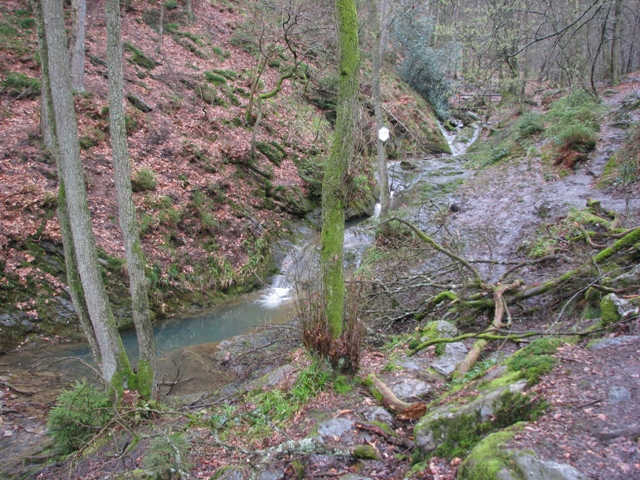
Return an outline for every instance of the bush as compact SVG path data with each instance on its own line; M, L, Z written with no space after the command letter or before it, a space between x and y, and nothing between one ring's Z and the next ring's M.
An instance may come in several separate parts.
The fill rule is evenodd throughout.
M155 175L154 171L148 168L144 167L135 173L131 181L133 192L150 191L155 190L157 184Z
M75 384L71 389L63 391L57 398L57 404L50 412L48 422L49 433L59 445L63 453L70 453L80 448L109 421L114 414L108 395L94 386L83 381Z
M586 153L594 149L596 145L596 135L594 131L583 125L569 125L558 133L556 140L556 144L567 150L573 150Z
M533 112L527 111L522 117L518 124L518 138L525 139L544 131L544 124L543 126L541 115Z
M216 85L226 85L227 81L225 77L219 74L215 73L211 71L206 71L204 74L207 81Z
M186 461L190 447L189 443L182 433L177 432L172 434L158 436L152 440L148 448L143 461L143 466L154 474L154 478L161 480L165 479L184 478L185 474L190 468Z
M573 145L571 139L575 137L577 146L591 143L588 137L592 137L595 143L595 134L600 131L599 117L603 109L598 100L583 90L577 90L553 103L545 118L550 123L546 133L555 140L558 145Z
M2 82L2 92L14 97L23 98L31 98L39 96L41 91L41 85L39 80L17 72L9 72L6 77Z

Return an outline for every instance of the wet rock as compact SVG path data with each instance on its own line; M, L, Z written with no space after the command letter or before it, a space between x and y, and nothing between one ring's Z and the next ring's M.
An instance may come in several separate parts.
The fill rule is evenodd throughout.
M619 386L612 386L608 392L608 400L610 403L614 403L629 402L631 399L631 395L629 391L625 387Z
M522 393L525 389L527 383L524 379L508 386L498 388L484 393L464 406L448 404L434 409L421 419L415 427L414 432L416 446L420 451L424 458L428 457L435 449L453 437L459 429L464 428L468 431L471 430L470 424L477 424L491 420L507 397L515 393Z
M381 407L377 406L368 406L361 410L361 412L365 419L369 422L381 422L385 424L389 425L393 424L394 419L392 415L385 409Z
M257 383L261 388L272 387L282 384L292 385L295 380L294 372L297 370L292 364L288 364L276 368L259 379Z
M461 342L455 342L447 344L446 343L444 355L432 363L432 368L444 376L450 376L464 359L468 351L467 347Z
M619 337L609 338L603 338L594 340L589 344L587 348L591 350L597 350L609 347L614 346L620 345L640 340L640 336L630 336L624 335Z
M589 480L590 478L572 466L538 458L537 454L532 451L523 452L515 450L510 450L505 447L522 425L516 425L506 430L494 433L484 438L471 452L461 465L458 475L460 479L475 478L494 478L498 480L513 480L517 479L530 480Z
M519 454L515 456L515 460L517 467L526 480L586 480L589 478L572 466L567 464L562 464L551 461L547 461L539 459L532 455L528 454Z
M259 477L258 476L259 480L281 480L285 478L285 473L283 469L270 469L261 473Z
M406 160L402 160L400 163L400 165L404 170L413 171L417 169L417 165L414 163L410 161Z
M398 366L399 366L409 371L416 372L422 372L430 366L430 362L424 358L414 357L412 358L406 358L398 362Z
M413 378L398 378L395 384L392 383L388 386L397 397L403 400L411 400L426 394L431 391L432 387L424 381Z
M318 425L318 433L321 437L326 438L332 438L330 439L340 438L348 432L350 432L354 427L354 422L348 419L344 418L333 418L323 422Z

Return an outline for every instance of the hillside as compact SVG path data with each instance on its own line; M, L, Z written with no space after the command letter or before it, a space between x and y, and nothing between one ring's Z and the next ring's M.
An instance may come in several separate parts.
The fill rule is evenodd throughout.
M159 7L140 0L126 2L122 30L125 49L125 77L127 120L135 199L151 285L152 308L157 316L214 305L227 295L254 288L274 269L270 247L287 235L290 220L304 216L318 206L323 161L330 147L335 78L331 64L333 39L332 22L323 22L322 45L315 39L297 38L301 45L311 41L323 54L308 54L292 79L283 80L281 92L265 101L259 129L245 121L255 74L263 67L255 94L271 92L294 60L269 16L262 19L262 35L252 19L260 13L252 2L197 2L193 24L176 2L167 2L161 50L158 54ZM79 334L64 286L65 273L56 214L56 167L43 147L39 131L39 75L33 23L26 0L10 0L0 4L0 162L0 263L3 273L0 288L0 350L7 350L24 340L26 335L74 337ZM87 17L85 92L74 97L79 118L79 137L94 229L114 310L123 326L128 325L123 246L118 225L109 145L103 1L89 2ZM384 94L395 136L389 155L448 150L427 104L397 80L392 66L385 75ZM362 110L359 154L356 161L351 216L369 215L373 212L375 184L372 168L373 115L370 104ZM253 139L257 150L255 157L250 156Z

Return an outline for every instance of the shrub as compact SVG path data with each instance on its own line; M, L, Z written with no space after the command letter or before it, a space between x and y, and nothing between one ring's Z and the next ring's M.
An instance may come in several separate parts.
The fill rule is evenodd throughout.
M63 453L69 453L81 447L108 422L113 415L113 410L107 394L94 386L83 381L75 384L71 389L63 391L57 398L57 404L50 412L48 422L49 433L59 445Z
M142 167L141 169L136 172L131 181L132 186L132 190L135 192L148 191L155 190L157 184L155 175L154 171L146 167Z
M586 153L594 149L596 145L596 135L594 131L583 125L569 125L558 133L556 140L556 144L567 150L573 150Z
M40 95L41 85L39 80L17 72L9 72L6 77L2 82L2 92L14 97L25 98L36 97Z
M602 111L602 107L598 101L587 92L583 90L577 90L572 92L567 96L560 99L553 103L545 118L550 123L547 131L548 135L555 139L557 143L564 144L564 138L570 139L575 133L584 138L587 130L591 132L593 136L600 130L599 117ZM577 127L580 127L581 132L578 130L570 132Z
M215 73L211 71L206 71L204 74L207 81L216 85L226 85L227 81L225 77L219 74Z
M162 435L157 437L152 440L148 448L143 461L143 466L154 474L154 478L161 479L184 478L186 473L190 468L186 461L190 447L189 443L182 433L176 432L166 435Z
M544 124L543 126L541 115L533 112L527 111L522 117L518 124L518 137L521 139L525 139L544 131Z

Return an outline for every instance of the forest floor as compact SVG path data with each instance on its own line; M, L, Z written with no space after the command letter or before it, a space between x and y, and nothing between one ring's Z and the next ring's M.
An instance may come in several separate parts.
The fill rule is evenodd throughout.
M27 471L40 479L137 478L131 472L141 467L153 432L184 432L190 444L189 460L182 465L192 478L275 479L293 478L394 479L408 478L449 480L455 478L462 458L430 458L418 469L412 469L414 421L401 421L385 412L366 387L356 382L345 387L334 381L306 403L297 406L288 393L276 398L278 404L292 403L292 410L282 419L259 417L262 397L250 393L251 389L268 394L280 390L288 392L311 361L299 346L299 337L294 334L276 350L254 346L240 355L227 344L221 347L214 361L217 368L238 372L238 380L218 393L165 398L169 405L151 421L141 421L134 429L149 436L128 452L119 452L132 438L129 430L121 426L113 427L113 440L92 444L84 452L59 463L38 466L38 462L46 462L46 454L38 454L45 439L45 417L53 401L52 391L44 391L58 379L39 379L46 383L28 385L26 379L3 379L1 444L5 458L12 457L13 474ZM528 423L510 442L507 448L533 449L542 459L573 466L590 479L640 479L640 326L637 319L607 333L599 347L588 346L589 340L563 344L555 355L556 365L529 394L547 400L549 409L538 420ZM601 132L598 148L577 171L543 180L550 170L539 159L529 158L515 164L482 170L458 191L462 210L449 216L449 226L469 231L479 229L496 234L490 248L494 258L512 258L518 254L520 242L534 233L540 221L538 213L543 204L558 218L571 206L584 207L587 198L598 198L604 207L623 212L625 196L618 189L595 189L610 155L622 144L625 134L607 121ZM363 352L360 377L373 372L394 388L409 387L409 399L435 400L451 386L444 378L425 373L436 358L433 346L408 359L405 341L400 338L382 348L370 346ZM613 112L629 94L640 91L638 77L614 89L608 88L602 97ZM545 329L560 319L546 310L534 319L517 324L523 329ZM370 445L375 453L375 459L364 459L341 453L355 445ZM297 441L320 436L322 442L313 446L310 454ZM638 218L640 200L637 189L631 195L633 215ZM282 329L267 330L261 336L282 338ZM514 346L502 345L496 352L503 355L513 352ZM550 272L538 268L529 274L547 277ZM256 367L265 383L256 384ZM289 445L285 452L275 452L277 446ZM263 376L265 364L273 371ZM380 422L392 427L390 432L381 427ZM573 320L562 319L568 329Z

